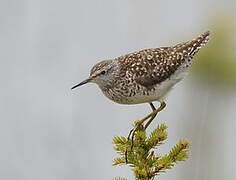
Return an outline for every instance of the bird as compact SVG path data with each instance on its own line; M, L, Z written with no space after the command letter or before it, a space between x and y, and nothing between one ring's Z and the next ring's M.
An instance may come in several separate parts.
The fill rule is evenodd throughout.
M167 94L174 86L177 83L185 77L193 62L193 58L201 48L205 46L209 40L210 32L208 31L192 40L177 44L172 46L146 49L124 55L113 59L103 60L92 67L89 77L80 83L72 87L71 90L88 83L93 83L97 84L107 98L119 104L132 104L149 103L152 109L151 113L136 123L138 125L142 124L149 119L145 126L146 129L159 112L166 107L165 98ZM153 104L154 100L160 102L159 108L156 108ZM135 130L133 128L130 133Z

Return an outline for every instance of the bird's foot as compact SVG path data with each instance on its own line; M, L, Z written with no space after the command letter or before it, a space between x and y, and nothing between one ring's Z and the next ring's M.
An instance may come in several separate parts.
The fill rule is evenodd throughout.
M165 102L161 102L161 104L159 108L157 109L156 110L154 106L151 102L150 104L152 108L153 112L148 115L145 117L143 119L134 121L134 127L129 133L129 134L127 138L128 141L128 143L131 137L131 146L130 148L132 152L134 145L134 139L136 131L143 129L147 129L147 128L159 112L163 110L166 106L166 103ZM126 164L128 163L128 151L126 148L125 156ZM147 119L148 121L144 126L144 123Z

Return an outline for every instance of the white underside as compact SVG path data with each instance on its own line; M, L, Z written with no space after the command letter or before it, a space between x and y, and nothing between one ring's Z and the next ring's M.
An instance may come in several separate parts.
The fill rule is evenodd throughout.
M187 69L184 65L183 67L180 67L172 76L161 83L156 85L155 87L155 91L152 91L148 94L150 95L136 94L135 96L127 98L125 101L126 102L119 102L117 103L126 104L135 104L146 103L156 101L163 102L167 94L172 88L175 84L184 78L187 74Z

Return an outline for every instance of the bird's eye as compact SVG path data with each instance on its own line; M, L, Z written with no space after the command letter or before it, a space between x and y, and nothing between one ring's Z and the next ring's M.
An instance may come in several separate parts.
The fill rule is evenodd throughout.
M103 75L107 72L104 70L100 72L102 73L101 74Z

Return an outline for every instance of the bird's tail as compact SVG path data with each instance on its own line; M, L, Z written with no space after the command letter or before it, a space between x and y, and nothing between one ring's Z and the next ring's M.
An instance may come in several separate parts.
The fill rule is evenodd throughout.
M185 43L182 43L175 46L175 47L179 52L183 52L183 54L188 56L193 57L202 47L206 45L209 40L210 32L208 31L204 33L199 36L195 39L192 40Z
M195 39L190 42L190 45L192 48L189 54L190 56L194 56L199 50L200 49L204 46L206 45L209 40L210 32L208 31L204 33L199 36Z

